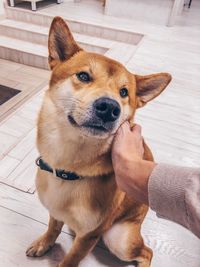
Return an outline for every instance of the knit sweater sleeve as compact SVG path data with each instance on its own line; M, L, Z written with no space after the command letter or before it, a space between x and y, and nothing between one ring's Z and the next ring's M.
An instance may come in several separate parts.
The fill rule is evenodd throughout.
M154 169L149 179L148 192L149 190L149 203L151 208L156 212L158 216L168 219L182 225L188 229L200 238L200 169L191 168L174 166L165 164L158 164Z

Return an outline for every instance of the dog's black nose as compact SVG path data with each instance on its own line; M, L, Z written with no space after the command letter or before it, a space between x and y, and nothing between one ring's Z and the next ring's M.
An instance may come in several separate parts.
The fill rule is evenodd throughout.
M117 101L114 100L109 98L104 97L97 99L94 103L94 108L96 116L102 119L104 123L105 122L112 122L118 119L121 111L120 106Z

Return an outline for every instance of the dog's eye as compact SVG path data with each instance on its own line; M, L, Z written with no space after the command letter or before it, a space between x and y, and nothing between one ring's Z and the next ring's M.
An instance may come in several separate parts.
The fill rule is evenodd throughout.
M76 74L77 78L82 82L90 82L91 80L91 79L90 75L86 72L80 72Z
M120 91L120 95L123 99L124 98L128 96L128 89L126 88L121 88Z

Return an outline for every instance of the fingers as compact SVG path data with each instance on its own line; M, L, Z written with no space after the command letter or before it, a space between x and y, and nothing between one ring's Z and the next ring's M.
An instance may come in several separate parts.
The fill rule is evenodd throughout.
M117 135L125 135L129 132L130 133L131 131L134 135L138 136L141 136L142 132L142 129L140 125L136 124L135 124L133 128L131 130L130 123L127 121L123 123L120 127L117 132Z
M142 129L140 125L137 124L136 123L132 129L132 131L133 133L141 136L142 134Z
M116 134L115 139L121 138L125 136L127 133L128 132L132 131L130 129L130 125L128 121L127 121L123 123L119 128Z
M130 131L131 130L130 127L130 123L127 121L125 121L120 127L124 133Z
M123 123L118 130L114 139L114 144L120 144L126 140L133 140L133 139L138 142L141 140L142 140L141 132L142 132L141 126L137 124L136 123L132 129L130 127L130 123L127 121Z
M134 126L131 130L130 125L130 123L126 121L121 126L118 130L112 144L112 158L114 159L118 156L122 156L122 154L124 158L142 158L144 151L143 143L143 139L141 135L141 126L136 124Z

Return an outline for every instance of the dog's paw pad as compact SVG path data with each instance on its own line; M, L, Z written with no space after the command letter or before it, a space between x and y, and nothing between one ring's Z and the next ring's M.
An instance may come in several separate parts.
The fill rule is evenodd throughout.
M52 246L48 245L41 241L36 242L32 242L34 243L27 249L26 254L29 257L39 257L44 255L51 247Z

